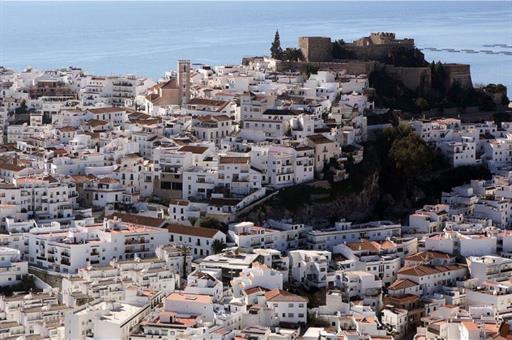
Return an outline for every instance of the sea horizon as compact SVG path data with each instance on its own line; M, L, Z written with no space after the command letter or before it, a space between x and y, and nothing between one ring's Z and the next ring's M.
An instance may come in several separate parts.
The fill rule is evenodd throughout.
M274 32L280 30L282 45L296 47L298 36L321 35L348 41L379 31L395 32L399 38L413 38L424 53L428 61L456 62L470 64L474 83L502 83L508 87L512 86L512 72L507 72L506 67L512 64L512 55L501 54L512 51L512 25L506 25L512 18L512 1L407 2L402 1L382 2L365 1L361 3L344 1L299 2L277 1L151 1L135 2L127 0L119 1L0 1L0 43L3 47L0 56L0 65L18 70L28 67L43 69L62 68L70 66L81 67L88 73L103 75L133 74L158 80L166 71L174 69L177 59L190 59L193 63L215 65L240 63L243 57L268 55ZM461 52L473 49L479 53ZM450 52L442 49L453 49L460 52ZM479 52L488 49L494 54ZM490 48L486 45L503 45Z

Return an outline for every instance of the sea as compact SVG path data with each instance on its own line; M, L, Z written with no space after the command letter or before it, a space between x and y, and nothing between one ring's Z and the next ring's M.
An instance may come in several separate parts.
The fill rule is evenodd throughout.
M83 1L0 1L0 65L21 70L29 66L44 69L72 66L80 67L93 74L105 75L132 74L158 79L167 71L175 68L177 59L189 59L194 63L214 65L240 63L242 57L268 55L275 31L279 30L282 46L296 47L299 36L327 36L348 41L367 35L371 32L395 32L398 38L414 38L418 47L422 49L428 60L467 63L471 65L473 82L479 84L502 83L512 89L512 1L454 2L440 1L384 2L260 1L203 1L128 1Z

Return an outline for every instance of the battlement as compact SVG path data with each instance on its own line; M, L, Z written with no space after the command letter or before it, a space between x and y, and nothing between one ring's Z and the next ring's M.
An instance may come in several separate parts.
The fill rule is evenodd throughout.
M376 32L371 34L367 37L363 37L354 41L352 45L360 47L381 46L405 46L414 47L414 39L407 38L403 39L396 39L395 33L389 32Z
M391 43L395 41L395 33L389 32L378 32L374 33L371 33L370 38L374 43L378 44L387 43Z

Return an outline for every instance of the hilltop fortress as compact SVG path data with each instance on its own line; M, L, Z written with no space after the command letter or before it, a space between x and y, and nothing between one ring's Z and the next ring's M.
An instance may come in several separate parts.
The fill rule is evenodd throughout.
M343 48L356 59L361 60L381 60L387 57L392 50L398 47L402 48L407 51L413 51L415 48L414 39L395 39L395 33L379 32L373 33L367 37L363 37L352 42L343 44ZM307 62L317 62L332 61L333 55L331 38L327 37L299 37L299 46Z
M407 38L403 39L397 39L394 33L382 32L377 32L348 43L341 41L332 41L330 37L320 37L316 36L302 37L298 38L298 45L305 59L303 62L291 62L285 61L279 62L279 68L284 69L296 67L304 63L311 64L321 69L328 69L338 71L345 70L350 73L355 74L363 73L368 74L378 69L382 69L395 80L402 81L405 86L413 90L420 88L428 89L431 85L431 71L421 52L416 49L414 39ZM443 64L446 71L447 86L451 86L456 82L465 87L472 87L470 71L470 64ZM394 58L409 57L418 61L415 65L402 65L398 63L393 63Z

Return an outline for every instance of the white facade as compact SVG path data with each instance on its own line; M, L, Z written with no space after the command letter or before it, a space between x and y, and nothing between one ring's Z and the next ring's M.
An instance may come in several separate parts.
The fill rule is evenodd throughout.
M8 286L16 284L21 282L24 277L28 274L28 263L21 260L21 253L19 250L5 247L0 247L0 286Z

